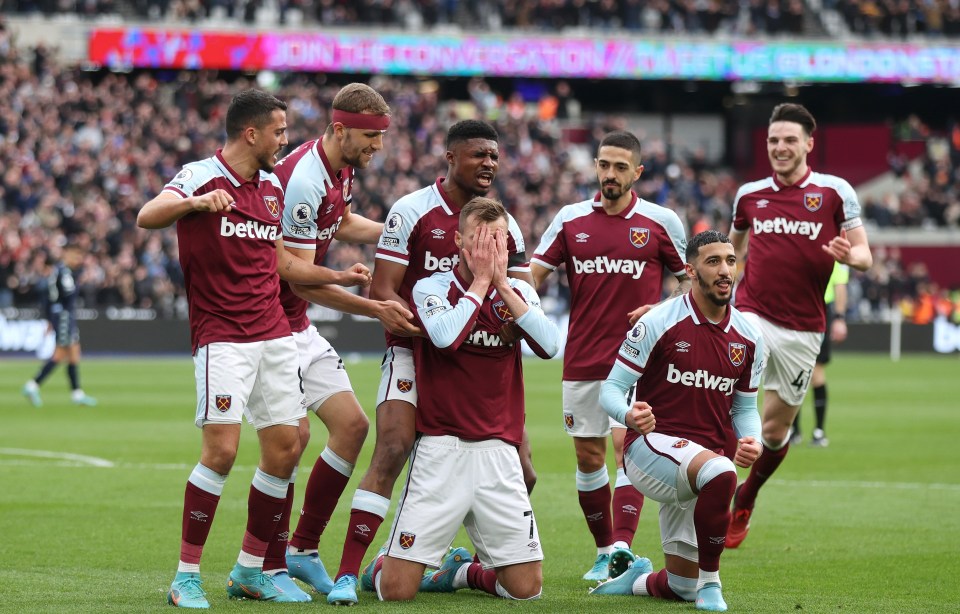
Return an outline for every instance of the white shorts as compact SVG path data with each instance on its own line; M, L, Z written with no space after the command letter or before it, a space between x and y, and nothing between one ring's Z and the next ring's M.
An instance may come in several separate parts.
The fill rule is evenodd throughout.
M790 330L771 323L755 313L746 312L742 314L761 331L764 343L764 359L765 365L763 389L776 391L783 401L791 406L801 406L809 386L813 369L822 343L823 333Z
M377 406L388 400L399 400L409 402L416 407L418 399L414 366L413 353L411 349L399 347L388 347L381 365L381 379L376 402Z
M612 428L626 428L607 414L600 404L600 390L603 380L585 381L573 381L563 380L562 385L562 408L565 431L570 435L576 437L605 437L610 434Z
M497 567L542 560L543 556L537 526L524 482L518 451L514 446L499 440L468 442L452 436L419 436L411 455L406 485L400 497L395 519L388 542L388 556L436 567L447 552L461 525L465 527L484 567Z
M664 435L654 432L634 441L625 452L624 459L625 472L633 485L647 497L660 502L659 521L663 551L667 554L672 554L697 562L697 542L694 521L694 510L697 496L689 482L687 472L690 462L705 448L688 439Z
M199 348L194 357L198 401L195 422L199 428L208 423L227 424L240 423L244 415L257 430L274 425L297 425L300 419L306 415L297 370L296 356L297 347L291 335L276 339L246 343L217 342Z
M331 396L340 392L353 392L349 377L339 356L329 342L319 334L314 325L300 332L293 333L299 352L300 361L299 366L303 389L305 406L309 411L315 411Z

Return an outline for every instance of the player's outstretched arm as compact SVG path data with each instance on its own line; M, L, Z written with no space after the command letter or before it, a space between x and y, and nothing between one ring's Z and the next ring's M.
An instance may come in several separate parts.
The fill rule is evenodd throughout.
M393 334L404 336L415 336L423 334L421 329L413 323L413 314L405 307L394 301L377 301L353 294L336 285L310 286L292 284L291 287L298 296L310 302L332 308L340 312L369 317L378 319L385 328Z
M554 271L532 261L530 264L530 272L532 277L532 281L531 285L536 289L540 288L546 279Z
M315 285L334 284L347 287L359 285L365 287L370 284L370 271L365 265L357 263L345 271L338 271L310 263L289 253L284 247L282 238L276 241L277 259L277 271L281 278L290 283L309 285Z
M350 243L377 245L383 230L383 224L352 212L349 206L345 210L343 218L334 238L340 241Z
M150 229L158 229L168 227L183 217L193 212L224 213L231 211L234 199L226 190L218 189L202 195L184 198L169 191L164 191L143 206L138 214L137 223L141 228Z

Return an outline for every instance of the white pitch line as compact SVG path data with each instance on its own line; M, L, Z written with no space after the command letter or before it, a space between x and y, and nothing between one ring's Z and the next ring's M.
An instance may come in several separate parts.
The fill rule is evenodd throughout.
M22 459L0 459L0 466L24 466L90 468L88 467L162 471L187 471L193 468L195 464L167 463L160 464L119 462L115 463L105 459L74 454L49 451L6 448L0 448L0 455L19 456L56 459L55 463ZM826 480L793 480L773 479L769 481L776 485L824 488L849 488L872 489L914 490L934 490L960 492L960 484L940 483ZM243 472L254 469L254 466L235 465L231 472ZM300 474L309 473L308 468Z
M108 468L116 467L113 462L102 458L65 452L12 448L0 448L0 455L19 456L24 456L38 458L46 458L64 461L71 461L78 466L88 466Z

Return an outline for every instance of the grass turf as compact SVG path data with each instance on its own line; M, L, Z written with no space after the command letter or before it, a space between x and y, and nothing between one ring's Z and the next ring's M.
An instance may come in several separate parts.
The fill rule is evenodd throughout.
M840 354L828 369L830 402L827 426L830 448L796 447L760 496L750 536L740 549L725 552L722 563L723 592L732 612L960 612L960 483L956 450L960 427L957 417L957 357L909 356L894 364L885 357ZM62 368L43 385L44 408L34 410L20 395L20 386L39 366L35 360L5 360L0 373L0 407L4 408L0 442L0 612L171 612L164 599L178 556L182 496L186 477L198 458L200 433L192 424L194 397L190 359L86 359L81 370L85 389L101 402L95 409L71 405ZM545 553L543 599L521 605L465 590L453 595L422 595L410 604L379 604L371 593L361 593L361 609L418 612L468 608L477 613L524 610L543 612L693 611L693 605L635 597L590 597L581 578L596 554L575 496L573 446L561 428L559 362L527 362L528 425L539 479L533 500ZM237 554L244 529L247 488L258 456L254 431L246 426L236 466L222 498L203 560L205 586L213 609L220 612L329 608L322 598L308 604L257 604L227 600L223 585ZM337 568L351 494L367 465L373 435L320 546L329 571ZM662 566L654 502L645 505L633 549ZM348 365L359 399L372 417L379 370L374 359ZM313 438L305 456L298 493L325 439L322 424L313 417ZM809 399L803 415L807 437L813 420ZM386 523L371 548L373 554L386 533ZM456 543L468 544L462 532Z

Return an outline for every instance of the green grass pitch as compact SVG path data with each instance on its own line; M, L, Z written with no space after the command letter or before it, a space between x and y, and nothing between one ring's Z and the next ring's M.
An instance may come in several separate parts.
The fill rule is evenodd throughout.
M722 558L724 594L732 612L960 612L960 414L958 357L908 356L896 364L885 357L840 354L829 368L829 449L796 448L761 495L748 541ZM20 386L38 368L37 360L4 360L0 372L0 586L0 612L33 613L170 612L164 600L178 557L181 506L185 480L199 453L200 432L192 424L194 401L192 362L188 359L90 359L82 364L83 387L101 402L96 409L72 406L62 367L43 387L44 408L32 409L20 395ZM528 422L539 480L533 499L545 553L543 599L529 603L511 603L465 589L454 595L423 595L411 604L379 604L371 593L361 594L360 610L410 612L451 610L557 612L693 612L693 605L636 597L590 597L581 576L596 554L576 500L573 449L560 424L560 363L526 362ZM239 459L227 486L204 554L203 573L213 612L304 611L330 608L321 600L306 604L259 604L227 600L223 584L238 552L244 528L246 494L258 454L253 430L245 425ZM364 470L373 444L372 437L320 546L327 568L337 569L351 494ZM633 549L662 566L655 502L646 503ZM379 370L375 359L348 364L360 401L372 417ZM325 441L323 425L313 417L313 436L301 473L301 483ZM807 436L813 417L809 399L803 411ZM389 525L385 524L371 550L375 552Z

